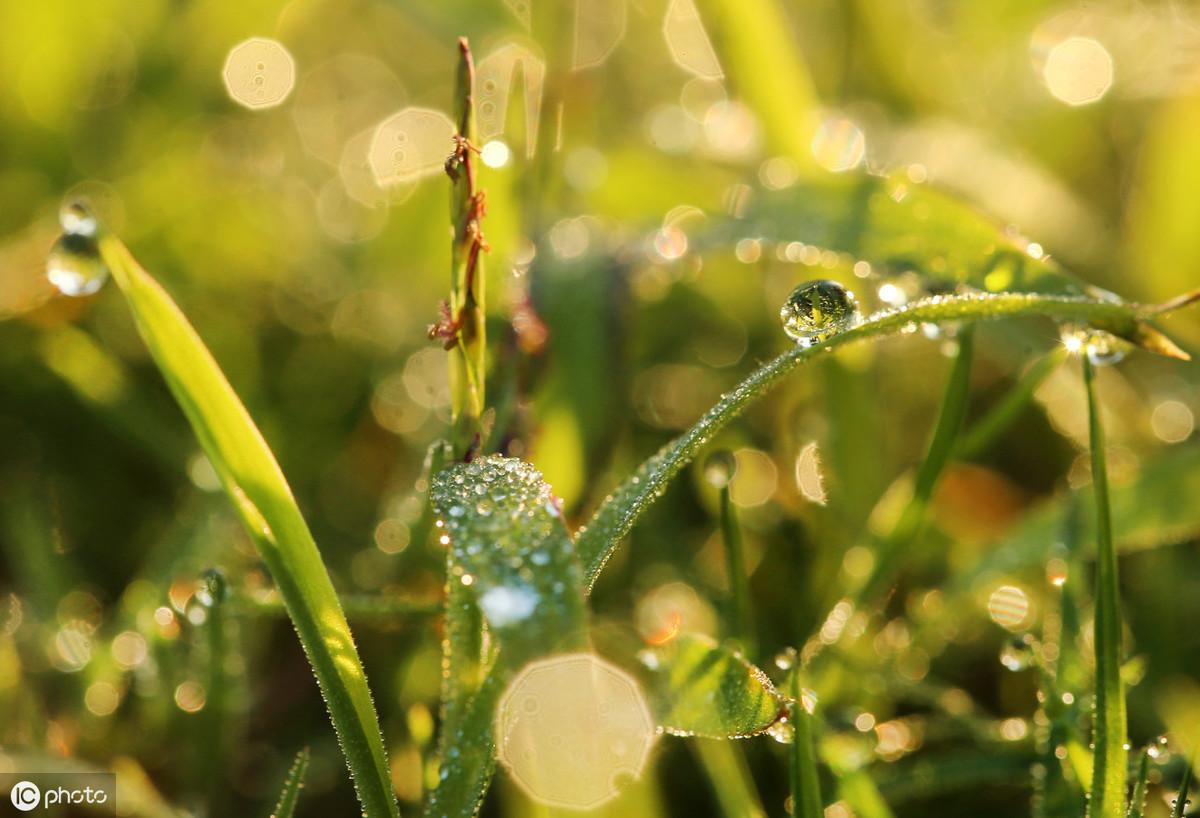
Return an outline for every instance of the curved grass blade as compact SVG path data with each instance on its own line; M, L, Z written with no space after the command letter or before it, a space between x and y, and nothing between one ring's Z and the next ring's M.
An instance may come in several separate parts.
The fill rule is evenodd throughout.
M1094 367L1086 354L1081 358L1087 395L1093 482L1096 506L1097 559L1096 564L1094 641L1096 671L1093 743L1095 747L1089 814L1095 818L1122 818L1125 808L1127 766L1125 697L1121 672L1121 622L1117 557L1113 541L1108 497L1105 440L1094 381Z
M1021 316L1044 316L1066 321L1086 322L1125 338L1137 335L1142 319L1138 306L1076 296L1048 295L1028 293L1004 293L940 296L919 300L899 309L882 311L865 319L859 325L809 346L795 346L759 368L713 406L693 427L647 460L609 496L578 536L577 547L584 568L586 585L590 588L616 547L641 515L665 489L668 483L701 449L720 430L800 364L833 349L855 341L895 334L914 324L956 320L971 321Z
M556 499L536 469L521 460L494 455L450 467L433 478L430 495L448 550L450 597L447 619L448 645L477 644L483 623L498 649L458 664L451 653L444 668L471 666L486 674L478 688L447 680L455 720L443 724L441 768L438 783L426 805L427 816L474 816L480 807L494 766L492 739L496 703L512 675L531 660L557 652L588 649L587 615L582 586L582 573Z
M647 687L655 717L665 731L674 735L713 738L744 738L762 733L779 719L785 703L764 672L749 663L739 655L704 635L683 633L677 636L664 646L648 649L640 654L641 663L649 670Z
M271 818L292 818L299 796L300 791L303 787L306 773L309 765L310 755L309 749L305 747L297 755L287 774L277 803L271 814Z
M138 263L116 236L101 236L99 251L132 310L138 329L215 470L275 581L320 686L364 811L371 816L400 816L393 793L384 746L366 677L347 623L320 554L280 468L265 441L203 342L167 293Z

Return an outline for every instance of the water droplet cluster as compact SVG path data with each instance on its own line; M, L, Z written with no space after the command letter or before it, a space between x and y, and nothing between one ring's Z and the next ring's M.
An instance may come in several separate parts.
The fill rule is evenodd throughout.
M790 295L781 308L780 316L786 334L798 343L807 345L852 327L859 321L859 312L856 299L853 294L837 282L822 279L808 282L797 287Z
M108 279L109 271L99 254L98 239L100 228L97 218L84 203L77 201L65 203L60 212L59 218L63 233L52 246L47 261L47 278L64 295L79 297L90 295L98 291Z
M542 632L561 633L559 626L570 630L583 621L582 578L572 543L561 518L560 503L535 467L519 459L493 455L449 467L433 479L430 494L442 542L450 548L450 580L469 587L490 626L506 637L509 630L522 640L535 640ZM537 616L538 628L529 628L529 620Z

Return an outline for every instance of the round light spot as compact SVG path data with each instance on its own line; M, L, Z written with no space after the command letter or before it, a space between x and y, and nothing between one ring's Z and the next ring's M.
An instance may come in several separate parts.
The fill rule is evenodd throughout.
M1156 437L1167 443L1179 443L1190 437L1195 427L1195 419L1192 410L1185 404L1177 400L1167 400L1158 404L1153 410L1150 421L1152 429Z
M511 156L511 152L507 144L499 140L493 140L488 142L482 147L480 155L483 163L487 166L493 168L500 168L505 166L509 163Z
M454 124L444 113L432 109L409 107L385 119L376 127L368 152L368 162L379 186L391 186L441 172L453 149Z
M822 121L814 134L811 146L812 153L819 164L832 172L843 172L857 167L864 160L866 148L865 136L861 129L852 121L843 117L829 117Z
M1018 587L1009 585L999 586L990 596L987 605L989 616L995 623L1009 630L1018 630L1026 623L1030 612L1030 604L1026 593Z
M1072 35L1053 46L1047 55L1043 69L1043 79L1052 96L1069 105L1077 106L1095 102L1103 97L1112 85L1114 77L1114 64L1111 56L1103 44L1092 38Z
M537 801L552 806L580 810L596 808L618 795L621 780L640 776L655 736L654 725L638 683L622 670L593 655L578 653L557 656L530 664L509 684L497 711L496 729L498 756L521 788Z
M295 64L291 55L282 44L274 40L256 37L243 41L231 49L224 64L223 77L227 90L232 99L249 109L261 109L277 106L287 98L295 85Z

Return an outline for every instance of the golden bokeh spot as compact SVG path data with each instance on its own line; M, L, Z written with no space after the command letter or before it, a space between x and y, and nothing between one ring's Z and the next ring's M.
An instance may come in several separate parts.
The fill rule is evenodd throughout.
M377 183L381 186L389 186L414 181L421 177L441 172L446 159L452 152L455 127L450 118L438 110L416 107L409 107L383 120L376 128L368 150L368 161Z
M223 71L224 82L232 99L249 109L261 109L277 106L287 98L295 85L295 63L290 53L282 44L274 40L256 37L244 41L233 47L228 54Z
M649 754L656 732L639 684L624 671L589 653L564 654L529 664L509 685L498 707L496 729L498 757L521 788L534 800L552 806L580 810L593 809L618 796L622 780L640 776Z

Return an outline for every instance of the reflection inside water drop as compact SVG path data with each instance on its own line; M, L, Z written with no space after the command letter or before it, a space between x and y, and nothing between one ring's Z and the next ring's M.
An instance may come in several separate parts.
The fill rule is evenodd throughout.
M1060 331L1062 341L1067 350L1075 354L1086 354L1090 362L1096 366L1103 366L1117 363L1124 359L1132 345L1128 342L1108 332L1085 325L1073 324L1064 324Z
M69 232L62 235L51 248L47 262L47 278L64 295L79 297L90 295L98 291L108 278L109 271L100 256L94 236Z
M801 285L794 290L781 308L780 315L786 334L798 343L805 344L817 341L853 327L859 319L857 301L852 293L836 282L828 280L815 280Z

